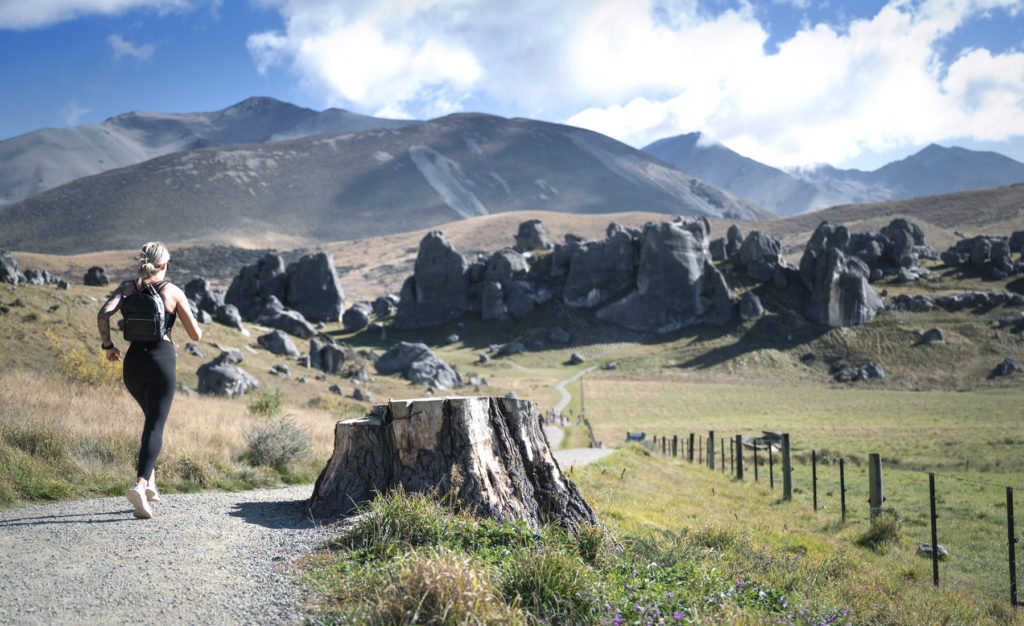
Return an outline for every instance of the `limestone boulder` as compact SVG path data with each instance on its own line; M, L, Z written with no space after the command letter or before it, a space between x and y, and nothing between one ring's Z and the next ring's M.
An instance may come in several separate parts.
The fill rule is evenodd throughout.
M305 255L295 262L287 266L285 274L285 295L284 304L301 314L307 320L311 322L338 323L344 309L344 295L331 254L326 251L310 255Z
M106 286L110 282L106 269L100 266L91 266L86 272L83 279L83 284L89 286Z
M258 381L242 369L229 363L222 354L212 361L202 365L197 369L198 383L198 393L229 397L240 397L249 391L259 387Z
M257 339L257 343L265 349L274 354L281 355L285 355L295 357L299 357L299 351L294 343L286 333L280 330L275 330L271 332L261 335Z
M739 307L739 315L741 320L748 321L762 316L765 311L760 299L754 292L747 292L740 298Z
M5 251L0 251L0 282L16 285L20 284L24 282L24 277L20 271L18 262L13 255Z
M519 224L518 231L515 237L515 249L520 252L526 252L538 250L546 250L553 247L547 233L539 219L532 219Z
M239 331L243 331L242 318L238 310L234 305L229 304L225 304L217 307L215 311L211 314L214 321Z
M195 303L197 308L206 312L212 315L216 312L217 308L226 304L224 291L213 290L208 280L202 277L198 277L188 282L184 287L184 291L186 296L190 301Z
M706 322L720 324L729 320L733 313L731 291L724 278L711 261L708 246L710 227L705 218L685 219L681 218L674 222L649 223L644 228L636 278L636 288L624 297L598 310L596 317L638 331L661 333L670 332L691 324Z
M286 268L283 257L273 253L268 253L254 264L243 268L232 281L224 297L224 302L235 306L244 320L255 321L262 311L268 299L273 296L280 302L285 302Z
M602 241L592 241L576 244L570 244L571 254L562 294L565 305L581 308L594 308L621 294L634 285L638 259L637 244L634 240L631 232L620 228L613 230L610 226L611 236Z
M372 304L373 313L380 319L388 318L397 312L399 299L398 295L394 294L389 294L376 298Z
M255 321L259 324L281 330L300 339L307 339L313 336L316 331L312 324L299 311L286 309L282 303L274 296L270 296Z
M383 375L397 374L415 384L425 385L439 389L460 387L463 381L459 372L440 359L424 343L399 342L378 358L374 363L376 370Z
M445 238L441 231L431 231L421 240L414 267L414 274L405 281L402 288L394 325L400 329L413 329L437 326L457 318L469 310L467 260Z
M851 240L847 228L823 222L817 228L806 246L800 265L801 280L810 293L805 312L812 321L834 327L858 325L873 319L883 304L877 293L870 285L870 270L865 262L856 257L848 256L842 251Z
M744 269L745 274L753 280L764 282L770 282L779 268L785 265L785 261L782 256L782 245L780 240L755 229L743 240L738 251L739 263Z
M345 363L351 359L351 354L342 346L338 344L330 337L325 334L310 338L309 351L309 366L328 374L335 374L339 372Z
M369 302L361 301L355 303L343 314L342 319L343 326L346 331L352 331L359 330L368 326L370 322L370 317L373 312L373 305Z

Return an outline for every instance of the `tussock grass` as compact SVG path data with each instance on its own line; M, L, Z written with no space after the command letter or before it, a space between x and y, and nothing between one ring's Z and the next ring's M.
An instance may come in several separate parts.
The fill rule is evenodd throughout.
M0 377L0 504L9 505L19 502L119 494L134 476L142 424L141 410L120 384L93 386L49 378L26 372L12 372ZM312 480L331 447L331 416L315 410L297 408L291 414L296 426L309 432L314 453L312 457L291 465L255 466L244 459L248 448L244 432L266 424L266 419L250 414L241 403L228 400L178 394L174 401L165 431L163 450L157 464L157 480L168 492L206 488L238 488Z

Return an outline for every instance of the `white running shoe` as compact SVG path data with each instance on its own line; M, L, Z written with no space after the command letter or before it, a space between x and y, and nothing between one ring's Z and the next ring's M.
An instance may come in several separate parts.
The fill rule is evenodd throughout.
M146 498L145 488L139 484L135 484L137 485L126 492L126 497L134 507L134 517L142 519L148 519L152 517L152 510Z
M145 490L146 497L149 502L160 502L160 496L154 481L148 481Z

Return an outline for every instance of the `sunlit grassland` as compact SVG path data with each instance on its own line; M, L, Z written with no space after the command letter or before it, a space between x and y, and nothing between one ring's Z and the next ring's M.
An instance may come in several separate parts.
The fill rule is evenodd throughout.
M792 593L796 602L852 610L852 623L968 623L1001 622L1022 623L1024 616L1010 611L1004 529L1002 559L989 562L987 568L962 569L961 564L969 547L958 542L972 531L955 528L945 531L952 557L940 564L940 587L931 586L931 561L914 555L919 536L928 532L902 517L900 543L877 550L860 547L855 540L868 529L864 503L857 504L859 511L842 524L836 508L814 512L809 499L809 489L803 489L792 502L781 501L779 489L770 490L763 474L759 483L737 481L729 475L681 460L638 454L634 452L622 452L585 467L575 469L571 476L605 523L622 537L643 536L667 543L674 534L721 534L724 545L710 546L704 555L729 578L761 580ZM891 509L903 510L890 494ZM803 478L799 473L794 482L799 485ZM903 477L889 477L889 481L902 481ZM988 555L975 555L981 562Z

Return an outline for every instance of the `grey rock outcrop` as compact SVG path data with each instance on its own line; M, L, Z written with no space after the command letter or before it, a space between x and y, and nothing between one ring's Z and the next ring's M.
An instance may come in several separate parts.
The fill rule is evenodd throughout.
M369 302L361 301L355 303L343 314L342 319L343 326L346 331L352 331L359 330L368 326L370 322L370 317L373 311L373 305Z
M495 356L499 358L502 357L510 356L521 353L525 351L525 346L519 342L512 342L499 346L495 352Z
M304 256L297 261L286 266L281 255L269 253L254 264L243 268L232 282L223 300L237 307L243 319L253 322L261 315L271 298L276 298L279 303L302 314L303 318L311 322L338 322L344 307L344 296L330 253L323 252Z
M32 285L44 285L48 283L47 277L43 272L37 269L29 268L24 271L24 283Z
M823 222L817 228L806 246L800 265L800 274L803 284L811 293L805 309L807 316L813 321L833 327L859 325L873 319L884 303L869 283L870 270L865 262L856 257L849 257L842 251L851 240L847 228Z
M338 323L344 309L344 294L330 253L320 252L315 254L304 256L294 263L288 265L285 274L285 297L283 301L290 308L301 313L304 318L313 323L319 322Z
M4 251L0 253L0 282L16 285L20 284L24 282L24 277L20 271L18 261L8 252Z
M467 269L469 265L467 261L445 238L441 231L431 231L421 240L414 268L414 274L405 281L402 288L394 326L400 329L410 329L425 328L439 325L459 317L469 309Z
M578 352L573 352L570 356L568 363L570 365L577 365L586 362L585 357Z
M462 385L462 378L459 372L437 357L426 345L421 343L399 342L376 360L374 366L381 375L398 374L415 384L427 385L437 389L458 387Z
M238 310L234 305L229 304L225 304L217 307L212 314L212 319L217 322L239 331L243 330L242 322L242 318Z
M547 233L539 219L532 219L519 224L518 231L515 237L515 249L520 252L525 252L539 250L546 250L553 247Z
M500 283L496 281L487 281L482 284L480 298L480 307L481 319L485 321L503 319L507 313L505 302L504 292Z
M563 290L563 301L569 306L583 308L593 308L622 293L635 284L638 242L634 240L632 233L613 223L608 227L609 237L602 241L590 241L583 243L563 244L571 253L568 258L568 269Z
M754 280L765 282L772 281L780 267L785 267L785 262L782 256L782 245L780 240L756 230L743 239L738 251L738 262L744 269L746 275Z
M261 346L273 354L290 356L295 357L299 357L299 351L288 335L280 330L276 330L257 337L257 343Z
M993 369L990 375L991 378L1009 375L1020 370L1020 368L1016 360L1011 357L1007 357Z
M959 267L973 271L983 276L998 279L1022 271L1021 262L1015 263L1011 258L1011 246L1005 237L999 237L977 236L972 238L959 240L955 245L942 253L941 258L942 262L950 266Z
M648 224L643 229L635 289L623 298L597 310L598 318L635 330L661 333L673 331L690 324L704 322L721 324L731 318L733 311L731 292L722 275L712 263L708 249L709 223L703 218Z
M395 314L398 308L399 296L394 294L390 294L376 298L373 302L372 305L373 312L378 318L383 319Z
M725 247L724 251L727 258L739 252L745 240L740 229L736 224L731 224L727 231L727 235L725 239Z
M187 298L196 305L198 309L205 311L213 316L219 307L225 305L225 295L222 291L212 289L208 280L204 278L200 277L188 282L184 287L184 291Z
M550 331L548 335L549 342L557 343L568 343L572 338L571 334L560 326L555 326Z
M885 375L882 366L872 361L861 366L842 369L834 374L834 381L843 383L868 380L871 379L884 379Z
M310 339L309 352L309 366L313 368L329 374L338 373L351 356L345 348L339 345L326 335L320 335Z
M270 296L255 321L262 325L281 330L300 339L306 339L312 337L316 331L310 322L306 320L300 312L295 310L287 310L275 296Z
M944 333L939 327L934 327L929 329L922 334L921 341L923 343L932 343L944 341Z
M225 303L235 305L244 320L254 321L262 311L268 299L272 296L283 302L285 301L285 263L280 255L269 253L252 265L245 266L233 280L225 295Z
M83 284L89 286L104 286L110 283L108 275L104 267L98 266L91 266L86 272L83 279Z
M739 307L739 315L741 320L747 321L761 317L764 313L764 309L760 299L757 295L752 292L747 292L740 298Z
M242 369L230 363L223 353L212 361L201 365L197 371L199 393L230 397L241 397L248 391L259 387L258 381Z

